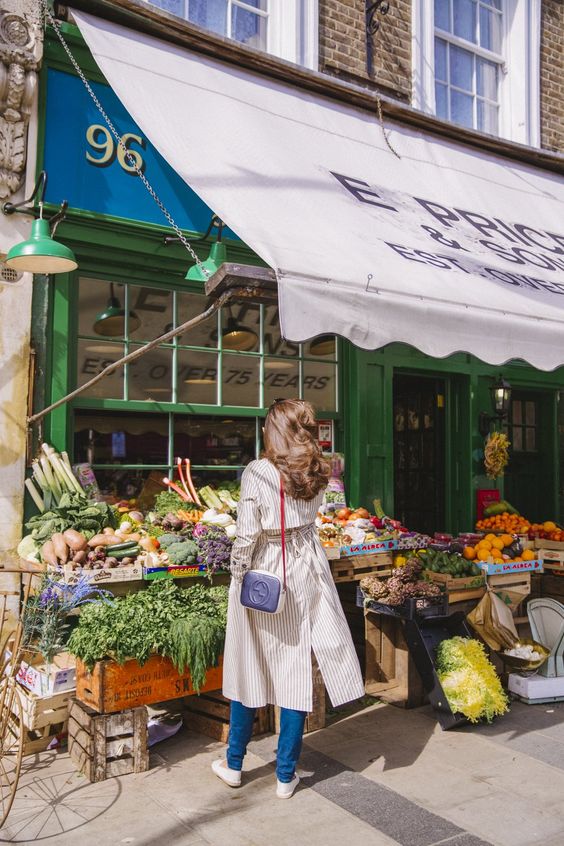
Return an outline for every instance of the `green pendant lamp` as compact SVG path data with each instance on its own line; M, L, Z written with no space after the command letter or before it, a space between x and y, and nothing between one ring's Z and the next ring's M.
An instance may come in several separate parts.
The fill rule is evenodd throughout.
M319 336L310 343L309 350L310 355L317 356L324 356L335 355L335 336L333 335L324 334Z
M47 176L46 172L42 171L40 175L30 198L15 204L9 202L3 203L2 210L4 214L10 215L27 205L39 194L39 218L32 222L30 238L15 245L8 251L5 262L7 266L17 271L39 274L52 274L69 272L77 268L78 264L72 250L54 239L53 235L59 222L64 218L67 206L66 200L61 206L60 210L49 222L43 218L43 205ZM32 213L28 209L23 213Z
M208 281L209 276L212 276L227 259L227 250L225 244L218 240L212 244L208 258L203 261L200 265L196 264L190 267L185 277L186 281L198 281L204 283ZM207 277L201 267L209 272Z
M106 309L96 316L93 328L96 334L107 337L123 337L125 334L126 318L126 310L122 306L114 291L114 284L110 282L110 295ZM137 314L130 309L128 319L128 333L131 334L139 328L141 321Z

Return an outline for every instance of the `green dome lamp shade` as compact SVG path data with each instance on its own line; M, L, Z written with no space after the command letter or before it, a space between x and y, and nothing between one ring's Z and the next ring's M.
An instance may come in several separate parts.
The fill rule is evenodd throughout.
M252 329L241 324L232 316L228 316L227 325L222 334L222 349L230 351L250 351L254 349L258 340L258 335Z
M110 283L110 295L106 309L96 316L93 328L96 334L106 337L124 337L126 325L126 310L122 306L119 300L115 295L113 283ZM141 320L135 312L130 309L128 317L128 333L131 334L137 330L141 324Z
M78 264L72 251L63 244L51 238L49 222L41 217L33 221L30 238L13 246L9 251L6 258L6 263L8 267L21 272L29 272L39 274L52 274L69 272L77 268Z
M212 244L208 258L201 263L201 265L195 264L189 269L185 277L186 281L197 281L205 283L218 269L227 259L227 250L225 245L219 240ZM200 267L202 266L209 272L207 277Z

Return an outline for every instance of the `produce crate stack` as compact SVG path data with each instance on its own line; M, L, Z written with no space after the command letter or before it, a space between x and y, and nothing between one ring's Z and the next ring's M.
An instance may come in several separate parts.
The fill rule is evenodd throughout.
M23 715L23 724L25 731L23 745L23 755L26 756L46 751L53 741L59 740L67 734L68 722L68 708L73 692L63 692L40 697L19 686L19 693Z
M78 770L92 782L98 782L113 777L143 772L149 769L148 733L147 728L147 708L137 707L110 714L98 714L74 698L70 703L69 716L69 755Z

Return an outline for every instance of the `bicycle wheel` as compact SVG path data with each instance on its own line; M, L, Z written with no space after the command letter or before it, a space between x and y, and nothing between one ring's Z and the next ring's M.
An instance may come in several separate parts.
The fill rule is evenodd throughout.
M6 675L0 682L0 829L4 826L14 800L18 784L22 760L24 733L22 704L15 680Z

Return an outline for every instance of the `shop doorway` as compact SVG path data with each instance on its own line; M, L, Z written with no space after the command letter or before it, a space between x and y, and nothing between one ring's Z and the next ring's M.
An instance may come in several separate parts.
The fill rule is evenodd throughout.
M411 530L432 534L445 526L445 443L444 420L445 380L421 376L394 375L394 489L395 517Z
M554 469L550 467L551 459L552 428L551 395L538 392L513 390L506 430L511 443L509 464L505 474L504 492L505 498L519 510L525 517L536 522L555 518L552 484Z

